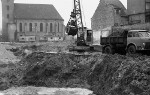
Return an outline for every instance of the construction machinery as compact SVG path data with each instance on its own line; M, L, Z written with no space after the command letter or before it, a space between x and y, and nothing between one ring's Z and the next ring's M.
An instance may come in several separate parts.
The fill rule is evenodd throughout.
M108 30L102 30L101 36L100 43L102 47L102 52L108 54L120 53L127 54L125 53L131 54L135 54L137 52L145 52L150 53L150 32L147 30L128 29L125 29L112 27L112 29Z
M82 19L82 13L81 9L80 0L74 0L74 7L72 12L71 13L70 18L67 24L66 29L66 33L69 35L73 36L77 36L76 45L77 46L72 47L72 51L73 49L76 50L83 50L90 49L90 44L92 44L92 36L93 38L92 32L93 34L92 30L88 29L85 27L84 27Z

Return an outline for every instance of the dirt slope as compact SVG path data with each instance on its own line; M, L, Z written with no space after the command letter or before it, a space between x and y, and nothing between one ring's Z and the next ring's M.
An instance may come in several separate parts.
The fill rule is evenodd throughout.
M11 62L15 62L18 61L17 57L15 56L14 55L12 52L7 50L9 48L13 48L13 46L4 44L0 44L0 61L4 62L5 63ZM1 63L2 62L0 62L0 63ZM4 63L2 63L2 64L3 64Z

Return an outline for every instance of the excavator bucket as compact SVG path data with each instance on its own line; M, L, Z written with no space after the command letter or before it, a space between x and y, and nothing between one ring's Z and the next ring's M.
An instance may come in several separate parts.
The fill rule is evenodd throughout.
M68 35L72 35L73 36L77 35L78 29L79 28L73 27L68 27L66 31Z

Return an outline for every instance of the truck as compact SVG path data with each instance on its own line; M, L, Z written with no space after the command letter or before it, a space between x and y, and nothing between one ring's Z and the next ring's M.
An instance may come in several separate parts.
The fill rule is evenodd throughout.
M134 54L138 52L139 51L150 51L150 32L147 30L142 30L138 29L140 30L133 29L129 29L115 28L115 27L108 30L102 30L101 33L100 39L100 43L102 47L102 53L111 54L117 53L121 53L126 54L126 53L130 54Z

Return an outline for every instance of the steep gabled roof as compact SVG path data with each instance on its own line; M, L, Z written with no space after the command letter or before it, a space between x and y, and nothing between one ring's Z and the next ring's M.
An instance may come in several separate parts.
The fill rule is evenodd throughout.
M120 0L105 0L105 3L108 5L112 5L116 8L120 8L121 10L121 14L119 15L123 16L126 15L126 9L123 4L122 4Z
M14 8L14 17L17 19L37 19L44 20L42 19L51 20L63 20L63 19L53 5L49 4L27 4L15 3Z
M122 3L121 4L120 0L100 0L100 2L96 10L95 11L95 12L92 17L92 18L97 17L98 14L101 14L99 13L102 9L103 11L102 6L105 6L105 3L107 5L111 5L115 7L116 8L120 8L121 10L121 15L126 15L126 9Z
M105 3L109 5L114 5L116 7L120 8L124 10L126 10L126 9L123 4L122 4L120 0L105 0Z

